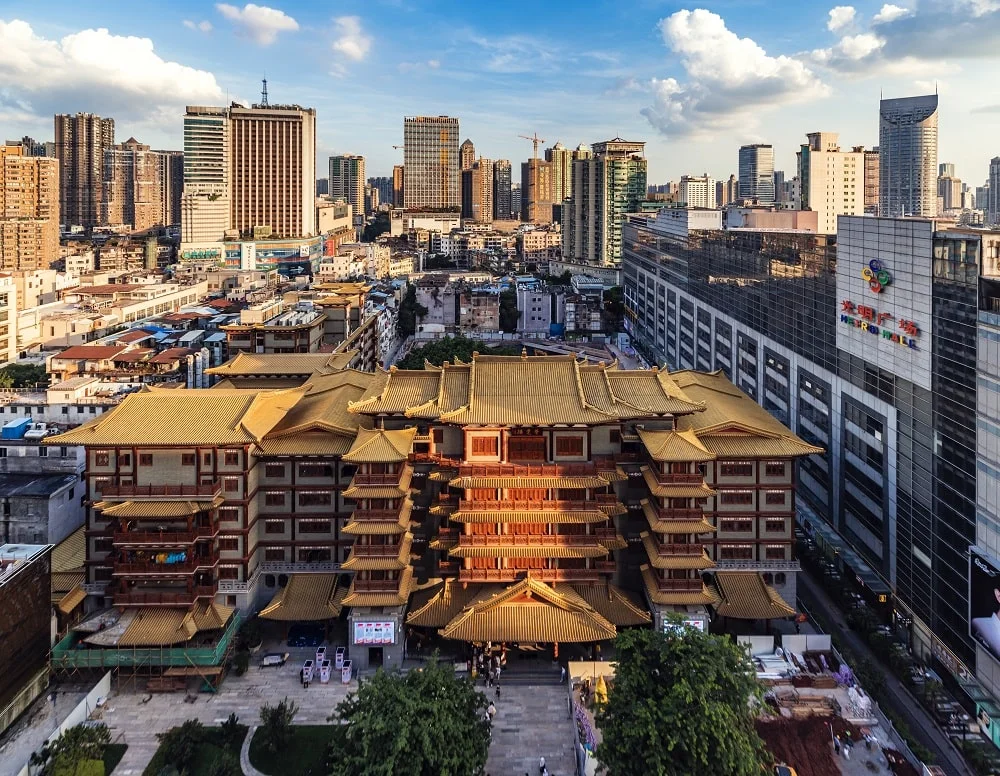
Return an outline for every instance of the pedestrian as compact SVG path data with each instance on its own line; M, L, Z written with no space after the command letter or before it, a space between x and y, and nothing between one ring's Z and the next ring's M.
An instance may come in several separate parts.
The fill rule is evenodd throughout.
M501 693L500 685L501 684L497 683L495 693L498 700L500 699Z
M487 688L491 687L493 684L493 674L491 673L487 673L485 679Z
M839 755L840 753L840 741L839 736L835 736L834 738L834 742L835 754Z
M495 704L491 702L488 707L487 712L491 721L492 721L497 711Z
M546 768L546 764L544 756L541 756L539 762L539 772L540 774L544 773L544 772Z
M563 666L561 668L560 683L564 683L566 680L566 675L567 673L566 668L567 667Z
M845 742L843 746L843 753L845 760L850 760L850 756L851 746L849 743Z

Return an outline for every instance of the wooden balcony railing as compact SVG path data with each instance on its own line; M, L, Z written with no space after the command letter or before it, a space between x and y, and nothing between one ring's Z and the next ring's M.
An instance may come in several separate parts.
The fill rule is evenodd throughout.
M365 473L357 472L352 479L352 485L394 485L398 484L401 478L401 472L383 474Z
M355 577L353 584L356 592L396 592L399 588L399 580L377 580Z
M703 590L703 582L699 579L663 579L657 578L657 588L662 591L669 592L673 591L696 592Z
M546 582L576 582L599 581L602 573L595 569L530 569L530 575L534 578ZM524 578L529 572L524 569L460 569L458 577L460 582L508 582L517 581Z
M592 561L592 567L596 570L603 573L613 573L617 571L618 565L615 561L605 560Z
M216 589L210 586L200 586L187 590L179 590L175 592L163 592L141 591L120 592L114 593L113 600L115 606L148 605L190 605L200 598L209 597L214 597Z
M580 462L581 463L558 464L462 464L459 469L459 476L486 477L505 477L509 476L522 477L542 476L547 477L570 476L592 476L597 474L597 468L594 463Z
M654 503L652 506L658 518L665 521L685 521L698 522L704 519L704 510L699 508L681 508L663 507L659 506Z
M705 476L700 473L663 473L652 468L654 474L657 481L661 484L702 484Z
M664 556L701 556L704 552L704 546L697 543L684 544L680 543L657 543L656 545L659 555Z
M198 540L214 538L218 532L218 526L200 528L189 531L161 531L157 532L143 531L113 532L113 545L118 546L132 545L169 546L191 544Z
M400 554L401 548L400 544L387 545L373 544L362 544L354 543L351 548L352 555L359 557L395 557Z
M494 501L478 500L459 500L458 505L460 511L497 511L501 512L514 511L586 511L593 510L601 506L618 503L618 498L613 494L599 494L588 500L498 500Z
M599 537L591 535L492 535L474 534L460 536L458 546L480 547L491 546L499 547L540 546L567 547L596 547Z
M211 568L218 564L220 557L216 554L202 557L198 557L182 562L170 564L147 561L143 562L115 562L113 569L113 575L147 575L154 576L185 575L193 573L200 568Z
M400 515L400 508L392 509L371 509L355 508L350 519L361 522L368 521L394 521L398 519Z
M194 485L138 485L134 484L124 485L116 485L106 484L101 486L101 494L103 498L120 498L124 499L137 498L180 498L201 497L212 498L220 494L222 490L221 480L210 484Z

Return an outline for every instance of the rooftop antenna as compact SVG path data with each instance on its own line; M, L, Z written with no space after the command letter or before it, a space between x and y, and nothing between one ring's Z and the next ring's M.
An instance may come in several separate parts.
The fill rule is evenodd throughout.
M267 85L266 72L265 76L262 80L261 107L268 107L268 100Z

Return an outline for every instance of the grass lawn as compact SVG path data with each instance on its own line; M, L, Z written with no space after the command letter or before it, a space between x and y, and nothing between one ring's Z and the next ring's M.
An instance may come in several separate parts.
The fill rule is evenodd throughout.
M188 776L207 776L212 765L226 750L220 736L220 728L216 727L204 727L205 739L197 747L192 768ZM162 749L158 749L152 759L143 772L143 776L156 776L167 764L164 759ZM238 744L228 750L239 761L242 738ZM247 730L247 726L242 726L244 731L244 738Z
M103 759L105 770L105 774L111 774L124 755L127 748L127 744L110 744L105 749Z
M273 754L265 749L261 742L260 729L251 741L249 756L251 764L263 773L273 776L319 776L326 772L325 763L327 746L332 737L333 725L296 725L292 727L293 735L290 745L284 750Z

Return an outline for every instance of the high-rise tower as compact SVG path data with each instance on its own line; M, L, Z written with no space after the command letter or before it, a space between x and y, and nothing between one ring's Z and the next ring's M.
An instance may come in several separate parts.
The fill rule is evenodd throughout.
M417 116L404 118L404 179L405 205L410 211L429 208L442 209L461 209L461 194L459 158L459 119L440 115L436 117Z
M938 164L938 96L934 94L907 98L885 99L880 101L879 131L880 171L879 215L886 217L914 216L933 217L937 214L937 192L936 179Z
M59 161L59 196L61 221L68 226L77 225L89 230L101 224L101 213L103 198L103 173L104 151L114 145L115 124L113 119L105 119L90 113L78 113L74 115L61 114L54 117L55 145L56 157Z

